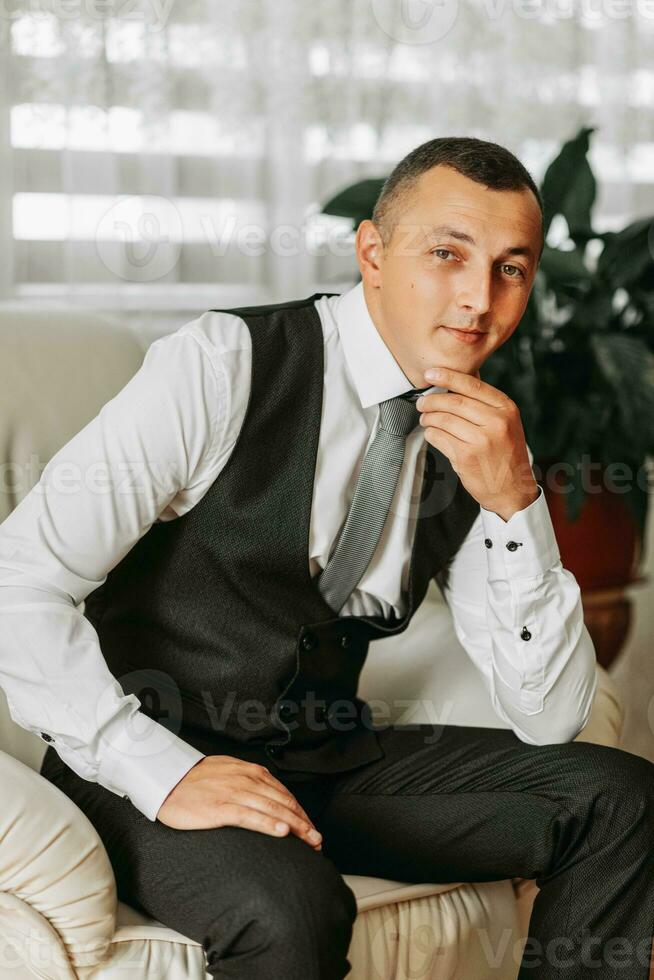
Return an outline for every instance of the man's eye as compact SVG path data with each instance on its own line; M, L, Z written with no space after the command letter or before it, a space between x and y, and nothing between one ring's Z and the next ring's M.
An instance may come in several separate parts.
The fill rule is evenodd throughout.
M518 267L514 266L510 264L502 264L502 271L508 274L510 278L516 278L523 277L523 271Z
M450 255L455 255L452 251L446 248L437 248L433 249L431 254L437 254L442 259L444 252L445 256Z

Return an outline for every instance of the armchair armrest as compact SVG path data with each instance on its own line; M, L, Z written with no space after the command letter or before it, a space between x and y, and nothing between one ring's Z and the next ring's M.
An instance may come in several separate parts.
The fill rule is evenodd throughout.
M38 976L48 980L73 980L105 959L116 927L117 894L113 870L101 840L85 814L57 788L32 769L5 753L0 751L0 797L3 801L0 817L0 938L9 949Z
M580 733L576 736L575 741L589 742L614 747L619 746L624 719L624 708L616 686L610 675L598 662L596 668L598 681L594 699L588 721Z

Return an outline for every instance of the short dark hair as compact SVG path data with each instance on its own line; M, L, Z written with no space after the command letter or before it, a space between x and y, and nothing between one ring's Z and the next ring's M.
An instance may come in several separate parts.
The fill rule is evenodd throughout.
M378 228L383 242L387 244L397 223L398 210L419 177L427 171L438 165L450 167L466 177L495 190L518 190L526 188L532 191L543 214L543 202L539 191L529 172L512 152L493 142L471 137L443 137L430 140L420 145L408 154L398 163L385 181L373 210L372 220Z

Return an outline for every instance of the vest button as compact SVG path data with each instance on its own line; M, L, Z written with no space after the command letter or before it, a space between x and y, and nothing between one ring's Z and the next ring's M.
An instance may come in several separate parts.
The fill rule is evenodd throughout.
M280 718L285 719L290 718L293 712L293 707L289 702L285 702L279 705L278 712Z
M301 644L302 648L306 651L310 651L316 648L318 644L318 639L314 633L308 632L302 637Z
M324 705L317 705L315 711L315 715L316 721L320 723L325 721L327 715L327 711Z
M280 744L269 744L271 745L266 745L265 750L268 756L272 758L279 758L283 756L284 751L284 747Z
M519 543L518 543L514 541L511 541L507 542L506 547L509 551L513 552L517 550Z
M347 649L351 647L352 643L352 636L346 633L341 636L341 648Z
M493 542L490 538L486 538L484 542L485 546L489 549L493 546Z
M530 640L532 635L530 631L525 626L522 630L520 635L523 640L526 641Z

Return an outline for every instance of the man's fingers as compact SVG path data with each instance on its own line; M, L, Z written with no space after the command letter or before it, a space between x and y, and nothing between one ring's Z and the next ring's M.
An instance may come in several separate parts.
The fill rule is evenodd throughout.
M270 772L265 766L254 763L249 765L247 769L255 771L248 773L253 777L271 786L290 800L300 809L307 821L311 823L310 819L294 796L287 787Z
M507 402L507 397L503 392L486 382L482 381L478 373L473 376L461 371L450 368L439 367L438 377L428 377L429 372L425 373L426 380L450 391L457 392L479 401L498 408L505 406Z
M222 771L228 770L234 776L238 776L238 784L235 789L253 792L257 795L266 797L282 806L310 829L315 829L314 824L289 789L280 781L263 765L228 756L215 757L219 761ZM316 841L310 841L314 847Z
M250 807L269 816L274 821L286 823L295 834L303 839L312 846L318 846L321 842L321 836L310 821L305 820L296 812L283 803L269 796L260 794L255 791L239 790L233 794L233 802Z
M286 822L245 805L233 803L222 803L216 809L216 821L214 826L236 826L265 833L278 837L285 836L289 831L289 826Z
M265 780L249 775L244 777L250 789L255 788L257 793L263 794L287 806L294 811L311 826L315 826L306 812L302 807L297 799L280 783L280 790L274 785Z
M281 808L285 815L281 816L276 812L272 812L264 805L262 809L259 805L250 805L245 794L237 794L238 802L221 803L216 809L216 822L213 826L238 826L247 829L259 831L277 837L286 836L290 830L317 850L321 850L321 841L316 842L308 839L301 829L304 825L296 816L289 811ZM252 803L257 804L256 795L252 797Z

